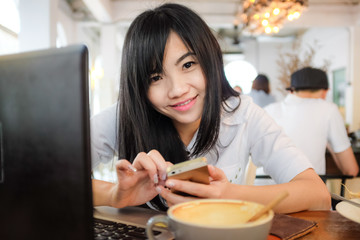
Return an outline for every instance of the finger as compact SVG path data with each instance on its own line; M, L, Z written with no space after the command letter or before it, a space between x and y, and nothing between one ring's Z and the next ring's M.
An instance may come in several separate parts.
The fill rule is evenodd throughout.
M166 187L170 188L173 191L177 191L186 193L194 196L201 197L207 197L208 193L212 191L209 188L210 186L206 184L192 182L190 181L184 181L180 180L170 179L165 182Z
M136 169L141 170L145 170L147 171L150 178L154 183L154 184L158 184L159 180L158 171L157 166L155 162L149 155L143 152L142 152L138 154L134 160L133 165Z
M151 150L147 155L153 160L156 165L158 170L158 174L161 180L166 180L167 176L167 172L166 171L169 164L169 162L166 162L162 155L156 150Z
M184 196L174 193L170 190L161 186L157 186L156 189L156 190L161 196L161 197L165 199L169 207L175 204L192 200L199 199L195 197Z
M175 204L169 200L172 198L168 196L172 195L171 194L171 191L167 188L162 187L164 186L158 185L157 187L156 185L156 190L159 195L165 200L166 200L166 202L169 207L173 205Z
M120 160L115 163L117 177L119 182L121 181L122 182L127 181L125 182L131 181L135 181L134 179L138 179L136 181L140 179L142 179L146 177L148 177L148 173L145 171L139 171L135 168L134 168L130 162L124 159ZM135 178L132 177L137 177Z
M115 164L116 169L119 170L129 170L133 172L136 172L137 170L130 162L125 159L120 159L122 160L117 161Z
M165 183L167 179L167 170L165 174L164 173L162 177L160 177L159 181L159 183L157 184L164 186L165 186ZM173 165L171 162L166 162L167 167L169 167ZM160 176L160 174L158 175Z
M168 161L166 161L166 164L167 168L174 165L174 164Z
M209 174L213 181L217 181L225 179L227 179L226 175L225 174L221 169L217 168L216 167L212 165L208 165L208 168Z

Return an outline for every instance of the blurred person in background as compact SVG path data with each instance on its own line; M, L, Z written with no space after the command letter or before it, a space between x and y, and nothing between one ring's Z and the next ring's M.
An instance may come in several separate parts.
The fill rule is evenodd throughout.
M270 94L270 89L269 80L267 76L263 74L259 74L254 80L252 85L252 89L248 95L251 96L254 102L255 103L261 107L265 107L267 105L271 103L276 102L276 100L274 96Z
M233 89L241 94L243 93L242 88L239 86L237 85L233 87Z
M282 127L287 135L292 138L297 147L307 155L313 165L315 171L320 175L326 174L326 158L325 160L326 147L333 154L335 163L344 175L357 176L359 172L359 167L357 163L346 131L345 124L337 106L333 103L325 100L329 85L327 76L325 72L319 69L309 67L305 67L295 72L291 75L291 83L288 89L290 93L283 101L271 104L264 108L267 113Z

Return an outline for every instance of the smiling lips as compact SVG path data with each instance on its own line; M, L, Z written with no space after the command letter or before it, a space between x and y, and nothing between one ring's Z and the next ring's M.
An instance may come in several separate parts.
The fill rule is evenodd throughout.
M179 103L174 105L171 105L169 106L176 110L179 111L186 111L188 110L195 104L197 96L195 96L195 97Z

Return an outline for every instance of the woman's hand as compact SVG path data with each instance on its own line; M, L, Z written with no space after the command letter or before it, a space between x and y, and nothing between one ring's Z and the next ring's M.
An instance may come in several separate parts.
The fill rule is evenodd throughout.
M187 181L172 179L170 179L165 182L166 188L160 185L155 188L160 194L167 202L169 206L179 203L197 199L200 198L223 198L230 183L227 179L225 174L222 170L211 165L208 165L208 168L210 176L210 183L209 185ZM184 196L171 192L173 191L178 191L186 193L192 196Z
M112 188L110 194L110 205L118 208L128 206L134 206L143 204L155 197L158 194L155 188L158 185L163 185L166 178L166 167L172 164L165 161L159 152L154 149L147 154L143 152L139 153L132 164L128 161L123 159L118 161L116 164L116 169L118 181Z

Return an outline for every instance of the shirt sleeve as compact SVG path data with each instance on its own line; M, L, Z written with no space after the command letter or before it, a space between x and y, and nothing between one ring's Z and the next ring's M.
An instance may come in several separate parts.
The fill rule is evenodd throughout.
M92 166L93 169L97 167L101 162L106 163L111 161L117 153L116 140L116 111L117 105L115 104L110 107L102 111L98 114L93 116L90 120L91 132L91 144Z
M328 141L332 149L335 153L343 152L344 151L351 146L351 144L347 134L344 122L342 117L336 105L332 105L331 114L329 118L329 126L328 137Z
M310 162L303 152L297 148L290 138L286 135L281 127L277 125L275 121L261 108L253 104L250 109L249 114L249 131L252 131L249 134L250 154L255 165L259 167L263 167L265 172L271 176L277 183L283 183L288 182L294 178L298 174L309 168L313 168Z

